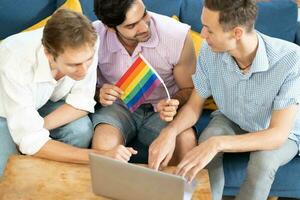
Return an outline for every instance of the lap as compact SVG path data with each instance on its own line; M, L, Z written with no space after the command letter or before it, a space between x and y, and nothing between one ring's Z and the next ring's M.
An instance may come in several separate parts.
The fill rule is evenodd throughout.
M251 152L250 155L250 163L252 163L256 165L260 163L265 163L268 167L268 165L281 166L288 163L291 160L297 155L298 151L298 146L296 142L290 139L287 139L279 148L272 150Z
M50 137L55 140L57 140L61 142L79 147L85 147L83 148L89 147L91 138L92 138L93 134L93 128L92 123L89 117L88 116L84 116L67 124L52 130L50 130ZM38 110L39 114L43 117L47 116L49 114L61 106L65 104L65 103L64 99L56 102L52 102L50 99L43 107Z
M207 126L200 135L199 140L199 142L201 142L213 136L228 135L232 135L245 133L247 131L242 130L239 126L232 121L219 111L216 111L212 113L212 118Z
M144 104L139 107L135 112L131 112L125 107L118 104L114 104L110 106L101 107L96 110L94 114L91 114L92 121L95 128L98 124L108 124L119 129L121 134L123 135L127 144L134 138L137 136L140 142L148 146L160 133L161 129L165 127L167 123L161 120L158 113L154 111L154 110L151 104Z

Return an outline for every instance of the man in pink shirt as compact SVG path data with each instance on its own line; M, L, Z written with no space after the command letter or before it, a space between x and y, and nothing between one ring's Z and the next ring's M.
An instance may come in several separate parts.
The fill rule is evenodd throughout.
M98 69L98 81L96 99L99 103L95 113L93 114L92 119L95 129L95 133L92 144L92 148L106 152L105 155L127 162L133 154L138 153L133 148L125 147L132 139L137 137L139 141L146 146L150 146L148 162L151 168L160 150L158 147L161 139L170 136L160 134L161 129L167 125L167 122L172 120L177 108L183 104L185 100L178 98L183 96L187 99L193 86L191 75L195 72L196 58L192 41L188 33L190 28L188 25L178 22L171 18L147 11L142 0L95 0L94 9L99 21L94 22L94 27L100 38L99 58ZM137 110L131 113L126 106L119 98L124 91L114 85L137 58L140 53L145 57L163 79L170 93L172 99L167 101L166 93L162 85L157 88ZM187 134L178 136L175 152L178 160L182 158L185 152L196 145L196 137L193 132ZM166 166L174 154L173 153L170 153L162 164Z

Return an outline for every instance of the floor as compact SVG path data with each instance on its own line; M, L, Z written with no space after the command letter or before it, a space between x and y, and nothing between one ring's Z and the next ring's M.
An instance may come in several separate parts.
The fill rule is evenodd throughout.
M288 198L280 198L278 199L276 200L298 200L300 199ZM234 197L223 197L223 199L221 200L234 200ZM274 200L277 198L270 198L267 200Z

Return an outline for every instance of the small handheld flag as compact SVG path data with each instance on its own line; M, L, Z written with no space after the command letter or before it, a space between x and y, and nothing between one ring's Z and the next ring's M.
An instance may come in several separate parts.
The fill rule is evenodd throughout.
M115 85L124 91L124 92L121 98L131 112L134 112L139 106L145 102L147 98L154 90L156 88L161 84L164 86L166 92L169 100L170 96L168 90L163 80L155 70L140 53L138 57L131 66Z

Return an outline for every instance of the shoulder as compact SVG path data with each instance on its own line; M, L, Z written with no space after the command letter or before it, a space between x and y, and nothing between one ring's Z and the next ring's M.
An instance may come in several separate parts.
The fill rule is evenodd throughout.
M107 29L105 25L99 20L97 20L92 23L92 24L95 30L98 34L100 34L106 31Z
M31 49L41 45L41 41L43 33L43 28L41 28L33 31L23 32L16 34L10 36L5 39L0 43L0 47L9 50L12 54L13 52L17 53L20 53L22 55L27 53L25 52L29 52L29 49Z
M43 32L43 29L37 29L37 30L26 32L19 33L11 36L2 41L0 45L0 69L2 73L17 73L14 71L31 71L31 69L38 61L38 54L37 54L40 49L42 45L41 41Z
M297 45L293 43L280 39L272 37L262 34L260 34L264 42L266 49L266 50L270 64L282 63L283 64L290 64L294 65L299 63L300 61L300 47Z
M190 26L186 24L180 22L170 17L163 15L151 12L148 13L151 15L152 21L154 24L158 32L161 37L165 37L171 39L176 39L179 37L183 37L185 38L187 34L190 29Z

